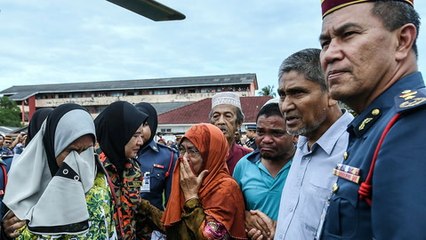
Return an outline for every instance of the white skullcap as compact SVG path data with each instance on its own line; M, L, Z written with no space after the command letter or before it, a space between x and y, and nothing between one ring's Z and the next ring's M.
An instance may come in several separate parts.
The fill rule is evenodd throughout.
M279 99L277 98L273 98L269 100L262 106L262 108L267 105L273 103L278 103L279 105Z
M239 95L235 94L237 93L229 92L222 92L215 94L212 98L212 108L216 107L218 105L225 104L232 105L240 109L241 111L241 105Z

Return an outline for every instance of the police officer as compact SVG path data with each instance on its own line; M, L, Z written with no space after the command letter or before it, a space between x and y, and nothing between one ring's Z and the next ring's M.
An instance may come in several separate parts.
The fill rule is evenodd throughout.
M139 151L137 161L139 162L141 170L144 176L143 183L141 189L143 198L159 209L163 211L170 194L173 169L178 157L178 152L174 149L165 145L156 142L154 139L158 124L158 119L156 110L150 103L142 102L135 105L138 110L143 112L149 116L147 121L143 129L143 140L149 142L149 144ZM153 233L155 236L159 235L158 231ZM146 227L147 232L150 232L150 230ZM163 202L163 193L165 197ZM154 225L150 226L155 229Z
M256 130L256 125L254 124L250 124L246 125L246 132L247 140L244 145L249 148L253 149L253 150L257 149L256 142L255 144Z
M349 144L342 163L332 169L337 178L326 214L321 239L426 239L426 193L424 189L426 182L426 140L426 91L424 81L417 67L417 50L416 43L420 22L419 15L414 9L413 0L367 1L351 0L322 0L323 22L320 38L322 48L321 62L332 98L341 100L355 111L358 115L348 127L349 137Z

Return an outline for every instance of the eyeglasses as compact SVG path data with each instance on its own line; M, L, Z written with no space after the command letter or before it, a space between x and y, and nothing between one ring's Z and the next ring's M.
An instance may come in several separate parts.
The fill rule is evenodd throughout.
M188 148L188 149L182 146L179 146L179 152L180 156L184 156L185 154L186 153L187 153L189 157L198 157L200 156L200 152L195 148Z

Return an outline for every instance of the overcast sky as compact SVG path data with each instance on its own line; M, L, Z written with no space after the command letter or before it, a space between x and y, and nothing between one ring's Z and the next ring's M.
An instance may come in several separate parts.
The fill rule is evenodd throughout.
M283 59L302 48L319 47L318 37L321 27L320 0L230 0L226 1L210 0L161 0L160 2L178 10L187 16L184 21L155 22L127 10L104 0L0 0L0 91L15 85L24 85L137 79L251 73L257 73L259 89L267 85L277 86L277 70ZM423 25L418 42L420 55L419 62L420 70L426 75L426 26ZM426 0L415 0L415 7L426 25Z

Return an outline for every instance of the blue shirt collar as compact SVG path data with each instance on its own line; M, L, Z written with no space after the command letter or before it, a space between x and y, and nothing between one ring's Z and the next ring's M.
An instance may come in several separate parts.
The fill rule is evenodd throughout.
M312 152L315 148L320 147L329 155L332 153L333 149L341 135L346 131L347 127L351 122L354 118L346 109L342 109L343 114L328 128L326 132L314 143L312 147ZM308 139L304 136L300 136L296 147L302 150L306 145L307 150L307 145ZM306 151L301 151L304 152Z

